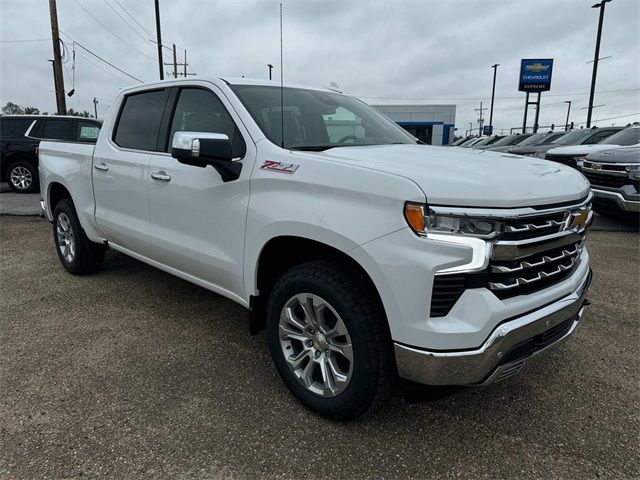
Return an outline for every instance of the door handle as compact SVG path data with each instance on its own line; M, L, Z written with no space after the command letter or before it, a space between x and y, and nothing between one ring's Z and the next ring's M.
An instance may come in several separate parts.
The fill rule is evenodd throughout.
M108 171L109 169L108 165L105 164L105 163L99 163L101 164L96 164L95 163L94 168L101 171Z
M151 174L151 178L164 182L168 182L171 180L171 176L166 173L166 172L161 170L161 171L152 172Z

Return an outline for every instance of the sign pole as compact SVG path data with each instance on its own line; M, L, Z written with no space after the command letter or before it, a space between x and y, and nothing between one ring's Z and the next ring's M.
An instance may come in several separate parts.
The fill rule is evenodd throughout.
M529 92L526 92L525 104L524 113L523 123L522 132L523 134L526 133L527 114L529 103Z
M540 104L541 98L541 92L538 92L537 96L536 109L535 120L534 122L533 133L537 133L538 129L539 119Z

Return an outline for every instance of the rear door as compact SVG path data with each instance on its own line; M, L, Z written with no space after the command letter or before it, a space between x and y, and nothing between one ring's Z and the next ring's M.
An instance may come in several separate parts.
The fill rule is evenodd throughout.
M202 87L175 88L175 106L167 111L165 143L164 153L156 152L151 154L149 166L149 185L150 231L153 258L172 268L208 283L209 287L223 294L233 293L239 294L243 291L242 268L246 214L249 195L249 179L255 157L255 147L236 113L220 91ZM225 183L218 172L210 166L204 168L180 163L168 153L173 135L176 131L188 131L226 134L232 140L233 156L244 165L239 179Z
M148 169L150 154L155 153L157 149L160 126L170 88L160 89L133 93L125 96L113 128L106 139L97 143L93 161L93 183L96 207L95 216L97 224L109 242L140 255L147 256L149 252L149 213L147 197Z

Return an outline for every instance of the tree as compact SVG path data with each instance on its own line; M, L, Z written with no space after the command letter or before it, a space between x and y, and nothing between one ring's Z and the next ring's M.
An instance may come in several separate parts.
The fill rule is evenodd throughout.
M40 113L39 109L35 107L24 107L23 112L25 113L23 114L34 115L39 115Z
M24 113L24 110L18 105L12 102L7 102L5 106L3 107L2 108L2 112L9 115L22 114Z
M82 112L76 111L72 109L74 108L69 108L67 112L68 115L76 116L80 117L89 118L91 117L91 114L87 111L86 110Z

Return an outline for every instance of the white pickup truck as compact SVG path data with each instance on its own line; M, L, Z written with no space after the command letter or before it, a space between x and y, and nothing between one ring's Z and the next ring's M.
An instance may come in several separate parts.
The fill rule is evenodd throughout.
M231 299L249 309L253 331L264 325L274 362L287 387L304 405L332 419L351 419L363 415L387 396L398 377L428 385L486 385L518 372L526 361L569 338L582 316L591 275L584 239L591 217L589 184L577 170L551 162L504 154L423 145L383 115L357 99L332 90L243 79L165 81L124 90L116 100L94 146L45 141L40 144L40 177L45 215L52 222L55 246L63 266L74 275L98 270L109 247Z

